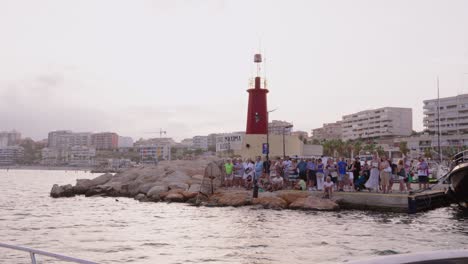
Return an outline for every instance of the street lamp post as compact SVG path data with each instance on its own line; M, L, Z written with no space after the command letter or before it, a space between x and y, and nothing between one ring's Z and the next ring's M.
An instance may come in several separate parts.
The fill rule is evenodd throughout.
M267 125L267 132L266 130L267 136L267 141L266 158L266 162L270 163L269 162L269 131L268 127L269 119L269 113L274 111L278 109L272 109L274 110L267 111L266 121ZM253 198L258 198L258 178L256 174L253 180L254 180L253 194Z
M286 157L285 152L285 129L293 127L291 126L293 125L289 125L284 127L283 128L283 132L282 130L283 134L282 132L283 136L283 159L287 158Z

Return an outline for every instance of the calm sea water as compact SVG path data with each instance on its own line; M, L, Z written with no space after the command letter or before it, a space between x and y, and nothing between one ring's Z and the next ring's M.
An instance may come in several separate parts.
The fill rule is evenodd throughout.
M104 263L301 263L334 263L380 255L447 249L468 248L468 218L455 207L439 209L414 215L364 212L358 211L324 212L309 212L286 210L281 211L247 208L217 208L195 207L183 204L142 203L126 198L91 198L79 197L55 199L48 197L52 184L74 184L77 178L91 178L96 176L86 172L56 171L1 170L0 175L0 242L30 247ZM0 263L30 263L27 254L0 248ZM42 263L59 263L44 258Z

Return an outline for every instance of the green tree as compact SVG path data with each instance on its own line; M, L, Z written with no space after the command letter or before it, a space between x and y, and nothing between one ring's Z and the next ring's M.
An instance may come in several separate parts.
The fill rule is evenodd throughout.
M432 152L430 148L426 148L424 151L424 157L428 158L432 158Z
M379 155L380 156L386 155L385 154L385 152L382 146L377 146L375 149L375 150Z
M406 156L409 151L410 151L407 145L407 142L403 141L399 143L399 149L401 153L405 156Z

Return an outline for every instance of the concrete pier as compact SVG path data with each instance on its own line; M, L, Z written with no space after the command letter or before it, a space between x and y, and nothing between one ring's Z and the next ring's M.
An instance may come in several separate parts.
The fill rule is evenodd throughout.
M444 191L440 190L436 190L432 191L428 190L420 193L405 194L395 193L387 194L362 191L364 192L335 192L333 195L339 204L341 208L349 209L372 210L382 211L399 212L415 213L440 207L450 205Z

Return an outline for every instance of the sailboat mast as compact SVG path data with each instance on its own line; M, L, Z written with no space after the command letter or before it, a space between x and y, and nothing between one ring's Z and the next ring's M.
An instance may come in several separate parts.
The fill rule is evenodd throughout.
M439 161L442 162L441 144L440 143L440 107L440 99L439 82L439 78L437 75L437 111L438 119L437 117L438 125L438 145Z

